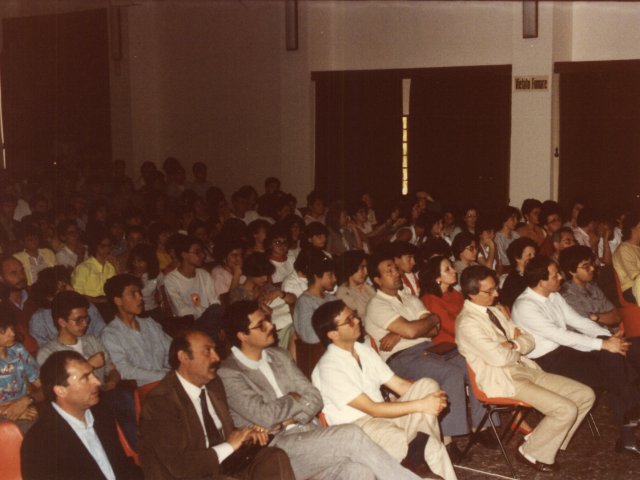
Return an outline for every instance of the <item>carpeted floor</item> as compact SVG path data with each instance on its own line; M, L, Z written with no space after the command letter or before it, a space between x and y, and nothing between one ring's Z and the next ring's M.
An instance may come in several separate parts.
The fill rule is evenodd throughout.
M640 455L622 454L614 451L614 445L617 438L616 430L611 424L605 396L602 397L594 409L593 415L601 435L601 438L594 438L586 422L580 428L566 451L558 453L557 460L561 467L559 472L551 474L541 473L515 460L514 451L522 437L519 433L511 441L506 450L516 470L518 478L524 480L557 480L561 479L598 480L623 480L640 479ZM455 470L459 480L479 480L499 477L492 476L467 470L463 467L481 470L509 478L511 473L499 449L489 450L476 444L471 450L472 459L463 461ZM533 414L531 424L535 424L538 417ZM460 448L465 445L464 440L459 440ZM640 427L637 436L640 444Z

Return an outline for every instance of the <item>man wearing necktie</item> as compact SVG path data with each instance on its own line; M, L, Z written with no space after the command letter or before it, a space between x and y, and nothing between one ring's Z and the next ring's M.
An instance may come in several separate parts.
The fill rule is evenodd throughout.
M588 387L578 382L562 376L546 373L533 361L524 356L535 347L534 336L519 328L494 304L498 296L497 279L494 271L486 267L477 265L466 268L461 277L462 292L466 298L464 306L456 321L456 341L460 352L476 375L477 386L489 397L506 397L525 401L545 415L531 434L527 436L516 452L516 459L542 472L549 473L560 468L554 460L559 449L564 450L578 427L591 408L595 399L594 392Z
M216 372L220 361L211 338L200 331L188 331L174 338L169 351L169 361L173 369L145 399L140 422L141 446L141 462L146 478L161 479L185 478L194 479L225 479L230 478L288 480L294 478L287 454L280 449L266 446L269 440L266 429L253 425L240 429L234 429L227 404L223 385Z

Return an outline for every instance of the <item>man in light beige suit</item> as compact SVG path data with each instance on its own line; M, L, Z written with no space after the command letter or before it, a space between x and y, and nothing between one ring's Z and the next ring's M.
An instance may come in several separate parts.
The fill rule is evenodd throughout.
M516 459L539 471L547 473L554 472L560 467L554 462L558 449L565 449L576 430L593 405L595 396L591 388L568 378L544 372L535 362L525 357L535 346L532 335L516 327L498 307L493 306L498 296L497 281L495 272L483 266L473 266L465 269L461 277L461 289L467 300L456 321L456 340L459 350L475 373L478 387L490 397L507 397L525 401L545 415L533 432L528 435L516 451Z

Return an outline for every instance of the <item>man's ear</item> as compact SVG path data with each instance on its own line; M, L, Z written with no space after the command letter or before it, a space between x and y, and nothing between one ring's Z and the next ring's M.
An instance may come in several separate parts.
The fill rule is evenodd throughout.
M122 297L114 296L113 299L113 303L117 306L122 306L123 302L122 301Z
M177 357L180 364L185 363L187 359L189 359L188 353L183 350L179 350L177 353Z
M332 330L328 332L327 331L327 336L331 341L332 343L337 339L338 335L338 331L336 330Z
M65 387L61 385L57 385L53 387L53 391L56 397L60 397L62 398L66 397L67 391L66 387Z

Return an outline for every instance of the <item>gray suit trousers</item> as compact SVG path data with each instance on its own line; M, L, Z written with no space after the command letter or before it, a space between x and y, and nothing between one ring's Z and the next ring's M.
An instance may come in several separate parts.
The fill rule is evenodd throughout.
M367 436L360 427L350 424L344 424L323 429L319 427L309 430L296 428L292 428L277 436L273 444L287 453L297 479L330 480L371 480L375 479L386 480L416 480L420 478L403 467L390 455Z

